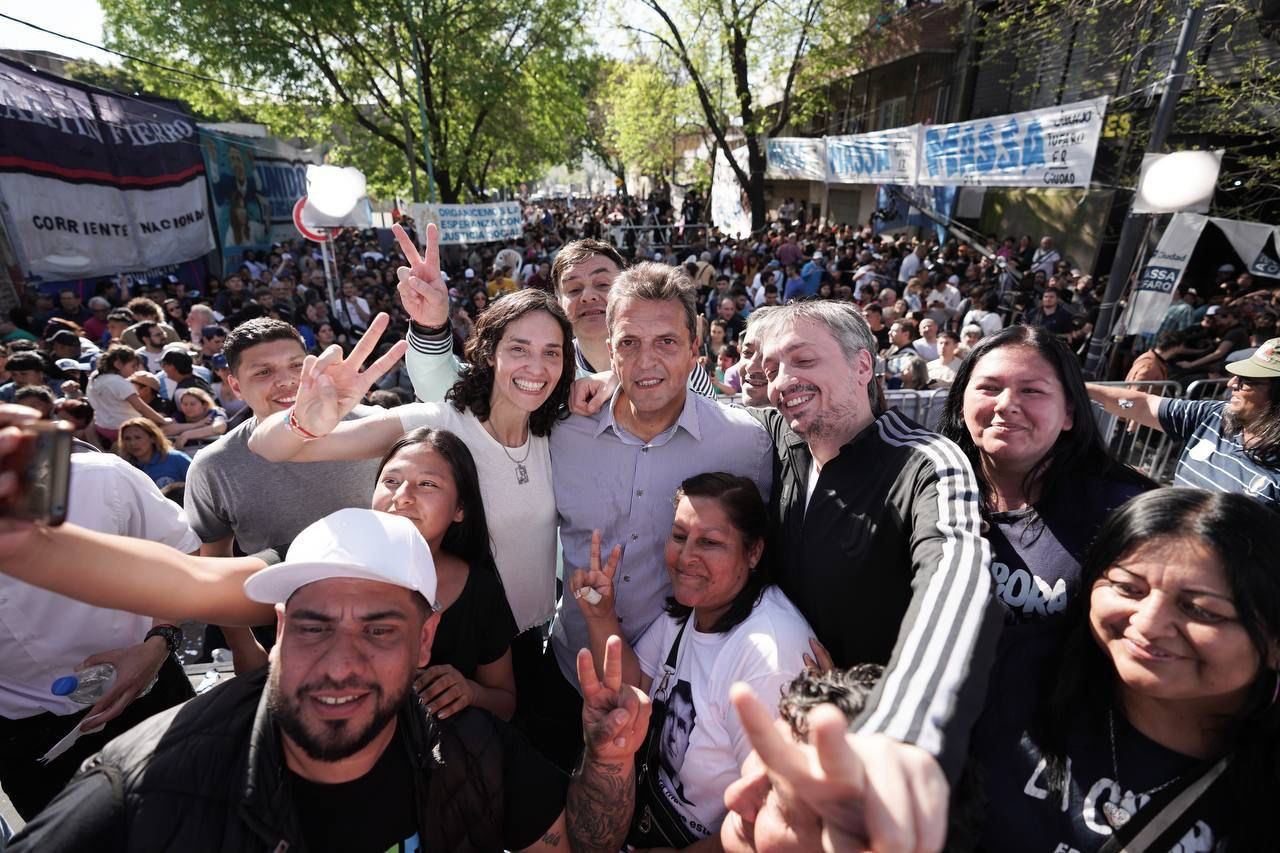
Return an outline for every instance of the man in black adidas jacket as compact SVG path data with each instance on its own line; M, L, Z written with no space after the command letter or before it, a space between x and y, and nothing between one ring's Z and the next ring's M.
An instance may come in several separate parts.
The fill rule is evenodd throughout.
M842 751L823 775L792 779L788 791L817 790L840 777L831 768L842 765L855 784L812 806L827 819L828 830L870 840L874 849L935 849L941 846L946 824L947 789L961 771L970 730L980 711L1002 617L990 593L989 548L981 535L976 479L966 458L955 445L892 411L875 416L869 390L874 377L875 339L854 305L828 301L795 303L769 313L758 330L772 410L754 410L773 438L775 454L771 547L779 585L805 615L837 667L866 663L887 664L885 675L846 739L824 745ZM759 751L774 773L807 765L778 759L781 741L771 741L773 748ZM752 736L766 734L752 726L747 708L743 720Z
M245 582L245 594L257 601L278 603L278 639L268 668L234 681L138 725L89 760L65 790L14 839L7 851L263 851L267 853L334 851L617 851L629 826L634 798L633 755L647 729L647 704L638 692L621 684L621 646L612 639L599 681L588 652L578 660L584 692L585 756L571 783L502 722L472 707L441 720L420 705L411 685L416 669L427 664L437 622L435 573L427 544L404 516L346 508L311 525L295 539L286 562L259 571Z

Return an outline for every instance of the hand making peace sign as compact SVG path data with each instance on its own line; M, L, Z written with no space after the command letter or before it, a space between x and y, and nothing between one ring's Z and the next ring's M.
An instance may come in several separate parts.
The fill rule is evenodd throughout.
M589 571L577 569L569 580L569 589L587 619L610 618L614 613L614 577L623 551L620 545L614 546L606 563L602 567L601 554L601 530L594 530L591 539Z
M432 223L425 227L425 256L421 256L408 235L400 225L394 225L392 230L410 266L397 267L398 289L404 308L414 322L427 327L439 327L447 324L449 319L449 292L440 268L439 237L437 226Z
M389 322L389 316L381 312L374 319L348 356L344 358L341 347L334 343L318 357L309 354L303 362L294 410L297 423L306 431L316 436L326 436L363 398L368 389L404 356L407 348L407 341L398 341L385 354L366 369L360 370L379 341Z

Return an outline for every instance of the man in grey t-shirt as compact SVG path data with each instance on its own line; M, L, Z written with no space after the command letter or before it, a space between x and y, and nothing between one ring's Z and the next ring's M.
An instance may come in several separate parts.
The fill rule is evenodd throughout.
M202 538L201 556L231 556L235 547L247 555L288 543L307 525L341 508L370 506L378 460L296 463L272 463L249 451L247 440L260 420L293 405L306 352L297 329L276 319L258 318L238 326L228 336L223 350L230 372L226 381L252 412L252 417L197 454L188 472L185 493L185 509L193 529ZM246 671L266 662L245 631L227 633L228 645L236 655L236 671ZM361 417L371 410L359 406L351 417Z

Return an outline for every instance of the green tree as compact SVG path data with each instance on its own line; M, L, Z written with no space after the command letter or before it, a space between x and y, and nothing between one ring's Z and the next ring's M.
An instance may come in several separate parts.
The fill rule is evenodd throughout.
M306 136L330 142L366 169L372 188L408 194L407 156L424 175L427 165L419 134L419 99L423 101L432 163L441 201L454 202L537 176L547 165L574 158L587 121L582 94L588 69L579 51L585 0L547 0L534 4L511 0L122 0L102 0L109 43L128 52L262 91L243 92L244 111L284 137ZM190 78L179 85L169 73L136 65L130 69L162 93L180 85L182 97L203 113L227 102L225 88Z
M609 110L606 120L608 131L622 160L643 174L670 179L674 178L678 161L676 147L678 137L700 129L686 109L689 90L670 72L653 62L639 61L619 64L609 79Z
M792 121L796 92L804 86L805 60L817 36L826 0L685 0L679 9L666 0L641 0L658 17L655 26L627 25L631 30L653 39L681 64L695 92L707 129L721 155L720 164L731 169L746 193L751 209L753 230L765 226L764 178L766 169L764 137L776 135ZM742 169L731 154L735 131L740 131L747 148L747 167ZM727 99L733 106L727 110L723 100ZM767 98L761 94L768 89L772 95Z

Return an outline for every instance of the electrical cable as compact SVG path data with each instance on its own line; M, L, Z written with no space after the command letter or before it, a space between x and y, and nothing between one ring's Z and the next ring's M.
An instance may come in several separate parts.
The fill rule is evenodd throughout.
M0 12L0 17L53 36L110 53L129 60L188 77L224 86L280 98L291 97L286 94L221 80L152 61L82 39L54 31L11 15Z

